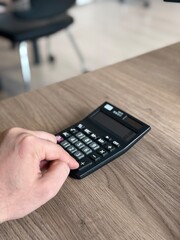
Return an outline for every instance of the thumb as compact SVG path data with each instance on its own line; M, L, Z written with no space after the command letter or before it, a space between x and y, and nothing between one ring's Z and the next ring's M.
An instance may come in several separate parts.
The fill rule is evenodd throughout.
M49 168L48 169L43 175L39 182L40 186L38 187L40 187L42 191L47 193L46 196L47 199L45 200L47 201L54 197L58 192L64 183L67 178L69 174L70 170L69 166L64 162L63 161L55 160L57 161L52 161Z

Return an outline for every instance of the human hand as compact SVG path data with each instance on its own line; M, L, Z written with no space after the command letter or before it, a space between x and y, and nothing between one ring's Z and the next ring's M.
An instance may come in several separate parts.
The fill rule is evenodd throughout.
M64 150L58 144L55 136L46 132L34 131L18 128L12 128L0 134L0 223L6 221L21 218L38 208L56 195L66 179L69 173L70 169L76 169L80 165ZM48 166L47 163L51 163Z

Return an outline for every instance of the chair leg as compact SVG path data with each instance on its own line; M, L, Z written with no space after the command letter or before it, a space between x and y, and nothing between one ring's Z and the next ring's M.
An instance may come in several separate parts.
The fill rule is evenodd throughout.
M34 40L32 40L32 44L34 57L34 64L37 65L41 63L41 59L40 52L38 44L38 40L36 39Z
M31 74L29 62L28 53L28 46L27 42L24 41L19 43L19 51L21 67L22 75L24 83L24 87L25 91L26 91L30 90L31 84Z
M51 51L50 37L48 35L47 39L46 44L47 42L47 53L48 61L51 63L55 62L55 58Z
M82 73L84 73L88 72L87 68L86 67L84 58L74 38L71 32L67 29L66 30L67 36L69 37L70 41L71 42L78 57L81 65L81 69Z

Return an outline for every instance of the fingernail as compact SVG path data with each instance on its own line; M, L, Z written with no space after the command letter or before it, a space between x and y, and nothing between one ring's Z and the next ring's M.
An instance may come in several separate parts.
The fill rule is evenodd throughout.
M76 167L78 168L79 167L79 163L76 161Z

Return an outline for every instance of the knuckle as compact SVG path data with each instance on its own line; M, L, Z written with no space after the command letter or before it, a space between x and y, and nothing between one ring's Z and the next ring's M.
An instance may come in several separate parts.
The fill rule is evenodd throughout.
M57 142L56 138L53 134L45 132L41 132L42 134L43 136L44 134L45 139L46 139L53 142Z
M30 150L33 150L33 146L35 145L35 137L31 135L27 134L23 134L20 138L18 146L19 151L18 149L18 151L20 156L23 157L27 155L27 152L29 155L32 151Z
M36 138L32 135L26 134L24 134L24 137L23 135L20 141L20 145L23 146L28 146L34 143L35 139Z
M17 127L14 127L10 128L6 130L6 134L9 136L11 136L17 133L17 132L21 129Z

